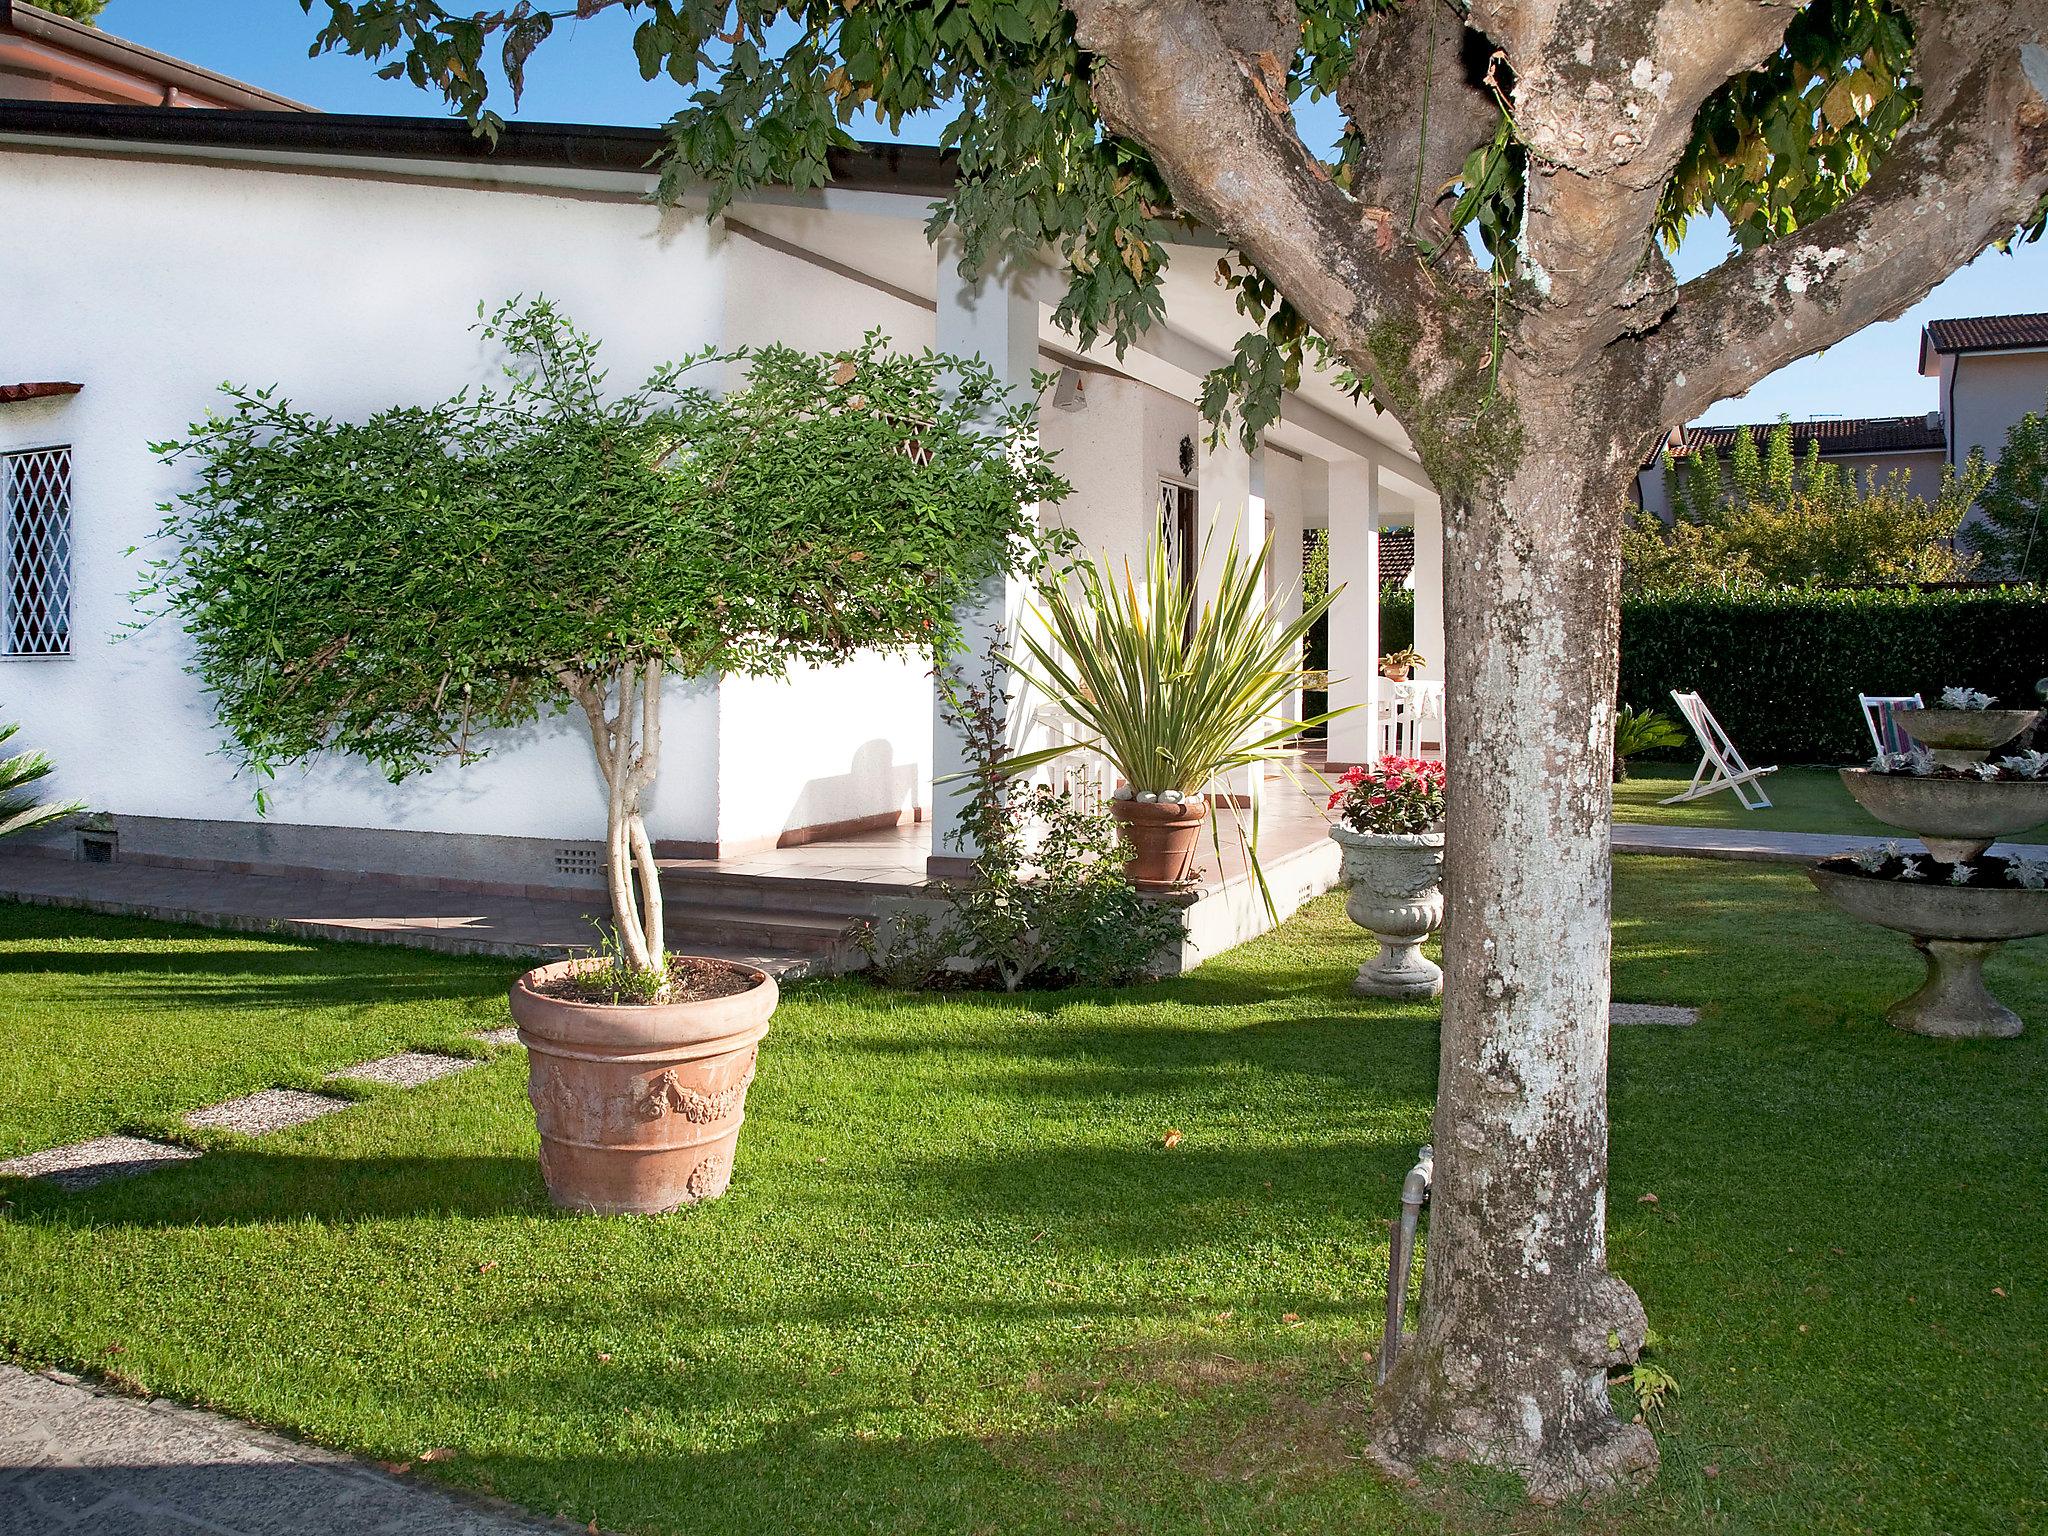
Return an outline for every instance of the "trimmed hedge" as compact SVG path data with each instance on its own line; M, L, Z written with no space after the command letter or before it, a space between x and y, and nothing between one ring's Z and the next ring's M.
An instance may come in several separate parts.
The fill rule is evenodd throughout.
M1908 588L1675 593L1628 598L1621 609L1620 701L1676 715L1670 691L1697 691L1750 762L1839 763L1867 760L1872 748L1857 702L1857 694L1921 695L1931 703L1945 685L1971 686L2019 708L2036 702L2035 681L2048 676L2048 588L2010 588L1924 591Z

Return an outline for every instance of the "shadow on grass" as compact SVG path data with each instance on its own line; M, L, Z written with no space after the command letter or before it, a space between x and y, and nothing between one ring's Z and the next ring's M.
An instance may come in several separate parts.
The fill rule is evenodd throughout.
M548 1214L551 1210L535 1157L518 1155L335 1157L280 1154L249 1148L208 1151L204 1157L74 1192L59 1191L33 1180L0 1180L13 1204L11 1219L91 1229L115 1227L173 1229L321 1222L338 1223L425 1216L495 1217Z

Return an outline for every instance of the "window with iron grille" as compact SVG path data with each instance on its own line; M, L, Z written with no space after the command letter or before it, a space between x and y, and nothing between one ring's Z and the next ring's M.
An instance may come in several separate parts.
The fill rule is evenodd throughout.
M0 656L35 657L69 655L71 583L71 449L63 446L0 454Z

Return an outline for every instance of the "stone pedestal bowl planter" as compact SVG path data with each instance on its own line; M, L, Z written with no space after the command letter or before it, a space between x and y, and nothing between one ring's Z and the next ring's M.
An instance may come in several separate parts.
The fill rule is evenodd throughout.
M1919 990L1887 1011L1888 1021L1901 1030L1942 1038L2009 1038L2022 1033L2022 1021L1987 989L1982 976L1983 960L2005 941L2048 934L2048 891L1997 885L1960 885L1872 877L1844 859L1825 861L1808 869L1809 878L1835 907L1852 918L1907 934L1926 962L1928 976Z
M607 1214L658 1214L719 1197L728 1186L759 1044L780 998L775 980L757 969L729 966L748 985L728 995L647 1005L588 1003L547 995L546 986L604 961L584 958L538 967L512 984L510 1006L529 1060L529 1092L541 1138L540 1163L552 1203L565 1210Z
M2013 741L2034 724L2041 712L2037 710L1967 710L1935 706L1917 709L1903 708L1894 711L1891 718L1901 731L1931 751L1938 766L1960 768L1985 760L1991 752Z
M1441 969L1420 952L1423 941L1443 922L1444 906L1442 888L1444 835L1440 832L1409 834L1363 833L1341 824L1330 827L1330 835L1343 850L1342 877L1347 888L1346 911L1351 920L1380 942L1380 952L1360 967L1351 987L1357 995L1412 1000L1440 996L1443 983Z
M1839 771L1847 791L1870 813L1886 823L1914 832L1938 860L1951 863L1975 859L1995 840L2048 821L2048 780L1985 780L1879 773L1865 769L1845 768Z
M1208 804L1204 796L1193 796L1181 801L1113 800L1110 809L1130 840L1132 855L1125 867L1128 876L1139 890L1155 894L1184 886L1192 875L1196 847L1207 820Z

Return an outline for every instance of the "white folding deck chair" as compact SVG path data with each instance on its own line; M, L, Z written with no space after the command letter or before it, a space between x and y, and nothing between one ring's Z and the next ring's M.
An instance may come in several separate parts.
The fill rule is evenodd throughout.
M1703 756L1686 791L1659 802L1667 806L1699 799L1724 789L1731 790L1746 810L1770 808L1772 804L1757 781L1778 770L1774 766L1752 769L1746 764L1699 694L1673 690L1671 695L1702 747Z
M1894 754L1908 751L1912 743L1895 721L1894 713L1901 708L1923 708L1923 700L1919 694L1908 696L1874 696L1858 693L1859 702L1877 754Z

